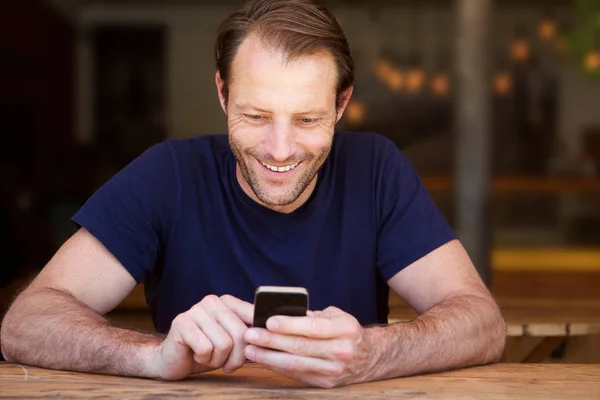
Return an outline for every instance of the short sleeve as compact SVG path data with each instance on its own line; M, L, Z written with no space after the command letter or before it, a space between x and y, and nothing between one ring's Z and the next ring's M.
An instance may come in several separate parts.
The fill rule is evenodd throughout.
M178 182L170 144L166 141L151 147L116 174L93 194L71 219L78 225L85 228L103 244L121 263L139 284L149 272L154 268L161 246L170 231L176 210L178 191Z
M378 267L384 279L389 279L406 267L442 245L456 238L456 235L422 183L414 167L392 142L384 159L378 187L379 221L377 260Z

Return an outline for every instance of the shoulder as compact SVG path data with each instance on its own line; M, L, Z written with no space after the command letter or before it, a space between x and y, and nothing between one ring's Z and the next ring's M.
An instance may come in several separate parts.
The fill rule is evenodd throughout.
M195 158L199 157L216 155L229 150L228 136L224 134L220 135L206 135L182 139L168 139L163 142L164 144L169 150L175 159L191 157Z
M380 171L385 168L402 168L409 164L410 167L410 162L394 142L382 134L369 132L362 133L358 132L338 131L335 135L332 153L336 163L349 164L359 164L363 167L369 167Z
M341 151L350 152L356 152L363 153L367 150L381 151L385 152L391 147L396 145L389 139L382 134L370 132L361 132L339 131L335 133L334 140L334 147Z
M183 139L167 139L164 143L168 150L178 173L182 173L186 171L204 171L216 165L221 165L226 158L230 151L228 136L224 134L220 135L216 134L214 135L206 135Z

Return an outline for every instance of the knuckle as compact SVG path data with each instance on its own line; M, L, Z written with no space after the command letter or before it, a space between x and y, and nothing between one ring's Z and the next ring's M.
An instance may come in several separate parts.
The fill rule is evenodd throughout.
M213 345L210 341L206 341L201 344L200 343L199 349L200 355L210 355L213 351Z
M220 296L220 298L221 302L226 303L231 303L234 298L234 297L228 294L227 294Z
M308 341L306 337L296 337L293 342L292 349L293 352L297 354L302 354L306 353L308 346Z
M203 303L209 305L213 305L219 303L220 301L219 297L213 294L212 294L205 296L200 303Z
M190 308L189 312L193 313L197 315L202 312L204 311L204 307L202 303L197 303Z
M173 319L172 324L172 328L182 328L190 325L192 322L191 318L187 312L186 312L179 314Z
M355 347L351 343L347 341L343 341L334 347L333 351L333 355L336 359L347 362L351 361L355 358L356 354Z
M352 323L348 323L347 330L347 334L350 338L354 339L358 339L360 337L361 333L361 328L359 324L356 323L355 324L353 320Z
M213 344L214 350L221 353L225 353L230 351L232 349L233 345L233 341L228 337L219 340L214 343Z
M318 334L321 330L322 332L323 327L319 325L321 320L317 318L311 318L309 328L311 333Z
M335 364L333 368L330 370L328 375L332 378L337 379L341 377L344 371L343 365ZM336 382L332 380L332 382L334 382L335 383Z

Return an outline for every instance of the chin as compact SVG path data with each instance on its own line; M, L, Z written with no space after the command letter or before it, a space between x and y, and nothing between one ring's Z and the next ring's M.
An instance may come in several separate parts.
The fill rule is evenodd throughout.
M299 196L290 196L288 191L281 192L277 191L275 192L269 191L267 196L263 195L264 192L265 194L265 190L255 190L255 194L260 201L269 206L278 207L282 207L287 206L293 203L297 200Z

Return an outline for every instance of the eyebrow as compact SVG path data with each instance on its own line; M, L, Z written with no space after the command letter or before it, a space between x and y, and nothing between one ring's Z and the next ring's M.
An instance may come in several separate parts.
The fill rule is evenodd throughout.
M239 109L250 109L263 113L270 113L271 111L264 109L260 107L255 106L245 103L241 103L243 104L236 104L235 107ZM295 115L305 115L324 116L328 114L326 111L317 109L310 109L303 112L295 113Z

